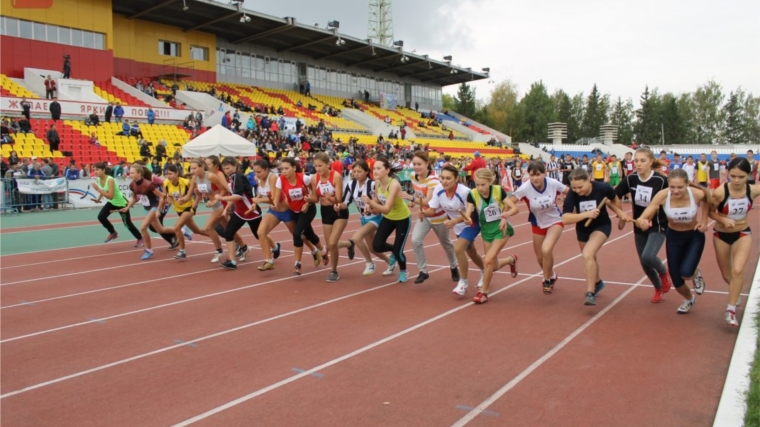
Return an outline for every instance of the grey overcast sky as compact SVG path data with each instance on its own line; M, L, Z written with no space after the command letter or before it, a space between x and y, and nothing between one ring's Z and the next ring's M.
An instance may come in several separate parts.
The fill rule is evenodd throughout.
M646 85L664 92L682 93L691 91L712 78L722 85L726 93L740 86L760 97L760 0L723 0L719 2L704 0L539 0L529 1L479 0L393 0L394 38L405 41L405 50L440 58L453 54L453 63L475 69L490 67L492 81L512 80L523 94L534 81L542 80L551 93L560 87L572 95L581 91L587 94L595 82L602 93L637 100ZM319 23L322 28L330 20L340 20L340 33L366 39L368 22L368 0L286 0L276 1L246 0L246 8L279 17L295 16L300 23ZM487 81L475 82L478 98L485 99L493 86ZM448 93L455 93L456 85L443 89Z

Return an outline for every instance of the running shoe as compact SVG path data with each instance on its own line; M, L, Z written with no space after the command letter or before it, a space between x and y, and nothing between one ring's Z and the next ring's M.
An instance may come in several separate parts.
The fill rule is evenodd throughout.
M175 237L174 237L169 247L168 246L168 250L172 250L177 249L177 248L179 245L178 239Z
M477 288L478 290L482 289L484 280L484 273L483 271L479 272L481 273L480 278L477 284Z
M221 263L220 263L223 268L230 270L234 270L237 268L237 264L233 261L231 259L227 259L227 260Z
M605 284L602 280L598 280L600 281L595 284L594 292L593 293L594 297L598 296L599 292L604 289L606 285Z
M483 304L487 302L488 298L487 294L480 292L479 291L473 299L473 303L474 302L477 304Z
M662 301L662 297L663 293L662 290L657 290L656 288L654 296L651 298L651 302L654 303L659 303Z
M394 255L391 255L389 260L390 262L387 268L383 273L382 275L384 276L388 276L392 275L395 270L397 263Z
M223 254L223 251L221 250L217 250L214 254L214 256L211 261L213 263L219 262L220 259Z
M259 271L263 271L274 270L274 264L273 264L270 262L266 261L260 266L258 268Z
M350 246L347 248L348 256L349 260L353 260L355 256L355 242L351 239L349 239Z
M512 255L513 259L513 263L510 266L510 273L512 278L516 278L518 275L517 266L518 256L514 254Z
M274 259L278 259L280 255L281 247L279 242L277 243L276 243L274 248L272 251L272 255Z
M457 282L460 280L460 276L458 267L455 267L450 269L451 271L451 275L452 281Z
M107 238L104 242L105 243L107 243L118 238L118 233L116 232L112 232L114 233L110 233Z
M145 251L144 249L144 254L142 255L141 260L147 260L151 259L154 255L154 253L153 252L146 249Z
M137 239L136 244L134 246L135 248L139 248L144 246L144 239L140 238L141 239Z
M670 276L667 271L663 274L659 275L660 280L662 285L661 289L663 294L668 293L672 286L672 280Z
M376 267L374 263L367 263L365 269L363 273L364 276L369 276L373 274L374 274L375 270Z
M429 278L429 274L421 271L418 276L415 280L414 283L416 284L420 284L422 283Z
M323 259L323 257L320 251L318 249L316 252L312 253L313 258L315 267L317 267L322 263Z
M553 284L551 280L549 279L550 280L545 280L541 283L543 283L543 293L546 295L551 295L553 290Z
M328 276L326 280L326 282L335 282L339 280L339 275L337 271L331 271Z
M596 304L596 300L593 292L586 292L584 305L589 306L595 306Z
M187 258L187 256L184 250L180 250L174 257L174 259L181 260L183 260Z
M727 310L725 313L724 319L729 326L737 327L739 325L737 320L735 311Z
M296 262L294 266L294 270L293 275L300 276L301 274L301 264L300 262Z
M685 314L689 313L689 312L693 306L696 300L697 299L692 299L694 300L684 300L677 310L678 315L679 314Z
M240 262L245 261L245 260L250 252L250 250L248 246L247 245L245 246L239 250L238 254L236 254Z
M453 293L458 295L463 296L467 293L468 283L463 280L460 279L457 285L453 290Z
M556 272L555 272L550 280L553 286L558 280L558 276Z
M701 295L704 293L705 287L705 282L702 275L699 269L697 269L694 278L693 277L694 290L697 295Z
M408 279L408 272L404 270L402 270L399 272L398 281L400 283L406 283Z
M186 226L183 226L181 230L183 235L188 241L192 241L193 236L190 229Z

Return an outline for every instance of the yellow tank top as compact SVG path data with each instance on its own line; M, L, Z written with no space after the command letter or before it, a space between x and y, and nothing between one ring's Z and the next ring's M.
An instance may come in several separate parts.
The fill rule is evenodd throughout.
M405 200L400 197L398 194L394 202L392 208L388 213L383 215L387 219L396 221L405 219L411 216L411 212ZM386 204L389 194L389 189L394 179L390 179L387 187L383 189L379 181L376 181L376 191L380 202L384 205Z
M181 212L190 208L193 204L193 199L191 198L186 202L182 204L178 203L179 199L187 194L189 183L187 179L180 177L176 186L172 184L170 180L165 180L164 185L165 193L171 201L176 212Z
M596 162L596 161L592 163L593 175L594 179L604 179L605 177L605 172L606 164L603 162Z
M703 163L698 161L697 166L697 178L698 182L707 182L708 180L707 162Z

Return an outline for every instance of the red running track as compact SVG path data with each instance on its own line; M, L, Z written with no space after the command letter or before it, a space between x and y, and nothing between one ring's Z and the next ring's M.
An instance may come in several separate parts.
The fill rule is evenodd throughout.
M88 426L186 425L225 426L318 426L459 425L487 426L624 425L711 426L736 335L721 320L727 297L709 243L701 265L708 287L688 316L675 315L682 298L671 291L661 304L650 304L652 289L638 265L629 228L614 234L600 255L602 277L609 282L594 308L583 306L584 277L573 230L566 231L554 253L560 280L553 296L541 293L529 228L521 225L503 253L519 254L521 275L514 279L503 273L496 274L491 301L483 306L473 306L468 298L454 297L445 257L432 234L426 239L428 262L438 266L424 285L411 284L417 272L408 242L410 283L397 284L394 277L362 277L363 259L341 260L341 281L325 284L327 269L305 263L304 277L291 277L292 244L286 243L276 271L261 273L254 268L260 261L247 261L235 272L222 271L207 261L212 246L201 242L188 245L188 252L199 255L182 263L169 259L173 253L158 249L155 262L130 266L140 254L126 243L38 253L35 258L40 268L22 267L29 257L3 256L2 311L2 409L4 426ZM493 402L470 421L460 421L470 410L491 398ZM754 241L752 261L758 258L758 244ZM745 271L748 284L754 261Z

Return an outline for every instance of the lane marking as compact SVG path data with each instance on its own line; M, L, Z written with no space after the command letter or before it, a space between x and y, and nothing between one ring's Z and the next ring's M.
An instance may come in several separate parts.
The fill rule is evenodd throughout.
M473 407L459 404L454 407L457 409L469 411L470 411L475 408ZM485 415L497 417L499 416L499 413L493 411L487 410L486 410L482 412L482 415Z
M513 388L557 353L561 350L574 339L608 312L628 295L636 289L635 287L630 287L590 319L567 336L559 343L529 366L505 385L470 411L463 417L452 425L452 427L463 427L484 411L491 405ZM640 284L647 280L647 276L645 274L636 284Z
M187 347L197 348L198 346L198 344L194 342L187 342L179 339L175 339L174 342L176 344L182 346L189 346Z
M313 376L319 378L323 378L324 376L324 374L314 372L308 375ZM306 371L303 369L297 368L293 368L290 370L297 373L302 373Z
M323 371L327 368L366 352L388 342L396 339L453 314L475 305L475 302L468 302L410 327L360 348L354 351L314 367L299 374L289 377L212 409L174 425L171 427L184 427L190 425L264 394L294 382L314 372ZM527 281L531 278L542 276L542 271L531 276L520 280L490 294L494 296ZM554 265L559 266L580 258L583 254L578 254L562 262ZM634 232L628 232L614 239L608 240L605 245L624 238ZM629 288L629 292L635 288Z

